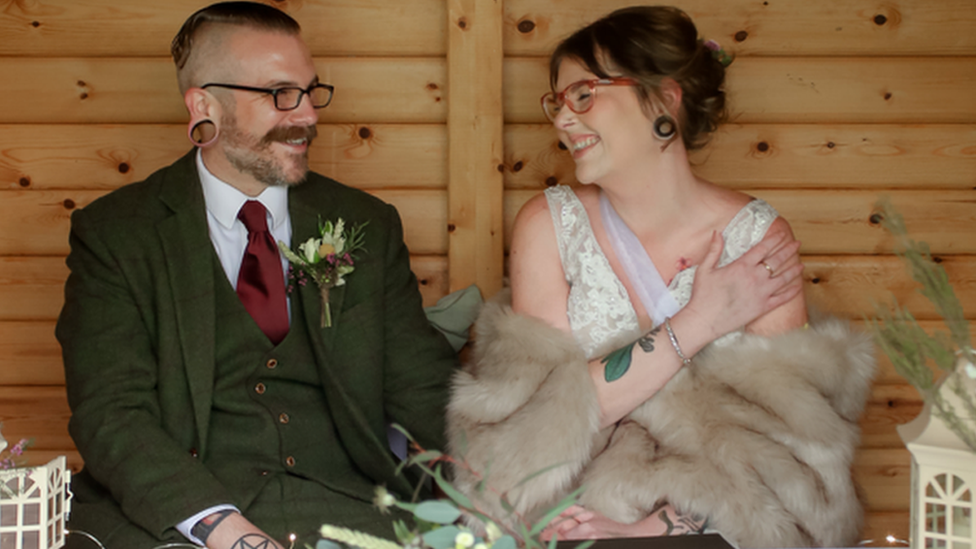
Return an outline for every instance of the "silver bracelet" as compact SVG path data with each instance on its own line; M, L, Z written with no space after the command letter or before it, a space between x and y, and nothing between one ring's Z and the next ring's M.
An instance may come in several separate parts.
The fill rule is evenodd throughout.
M665 327L671 343L676 353L684 365L690 364L691 360L685 356L674 333L670 323L670 317L667 317L664 322Z

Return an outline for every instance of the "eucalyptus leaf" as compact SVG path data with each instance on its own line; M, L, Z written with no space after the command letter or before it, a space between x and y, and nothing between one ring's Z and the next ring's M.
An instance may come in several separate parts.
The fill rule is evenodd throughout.
M506 534L499 538L495 542L492 546L492 549L516 549L517 544L515 540L512 536Z
M437 484L445 493L449 497L459 506L470 509L474 507L470 499L455 488L446 480L443 477L440 471L440 467L434 471L433 479Z
M333 541L324 539L320 539L317 543L315 549L344 549L341 545Z
M417 505L413 512L415 516L423 520L440 524L452 524L459 518L461 513L454 505L442 500L432 500L423 502Z
M584 487L581 486L566 496L555 506L546 513L543 517L539 519L530 531L528 536L535 536L542 532L546 526L561 514L565 510L577 502L577 499L582 492Z
M455 543L455 539L460 530L457 526L450 525L423 534L423 544L434 549L452 549Z

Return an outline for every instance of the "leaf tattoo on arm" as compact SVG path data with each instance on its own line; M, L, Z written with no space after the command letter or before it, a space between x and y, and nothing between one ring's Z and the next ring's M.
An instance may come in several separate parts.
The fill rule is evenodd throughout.
M612 382L620 378L629 370L631 363L631 354L634 344L631 344L612 352L602 359L601 363L605 365L604 377L607 382Z

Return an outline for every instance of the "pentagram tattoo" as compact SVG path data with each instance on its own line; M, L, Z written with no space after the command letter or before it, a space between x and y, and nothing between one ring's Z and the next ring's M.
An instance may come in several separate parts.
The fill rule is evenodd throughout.
M231 547L231 549L276 549L277 545L272 539L262 534L246 534L236 541Z
M661 329L660 325L649 332L640 338L637 342L641 348L645 353L649 353L655 350L654 344L655 340Z

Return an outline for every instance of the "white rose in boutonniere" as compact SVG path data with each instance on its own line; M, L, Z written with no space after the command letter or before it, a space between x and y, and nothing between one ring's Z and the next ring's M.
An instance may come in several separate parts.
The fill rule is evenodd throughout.
M319 236L310 238L297 247L297 251L292 251L284 242L278 241L279 248L291 264L292 271L288 275L300 285L305 285L306 281L305 276L311 277L319 287L322 305L321 327L328 327L332 325L328 291L333 287L345 285L344 276L354 271L355 251L364 250L363 239L363 230L367 223L359 224L346 231L344 220L340 217L334 225L331 221L323 222L319 219Z

